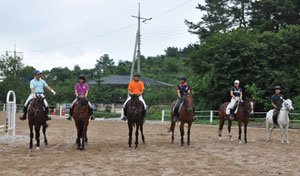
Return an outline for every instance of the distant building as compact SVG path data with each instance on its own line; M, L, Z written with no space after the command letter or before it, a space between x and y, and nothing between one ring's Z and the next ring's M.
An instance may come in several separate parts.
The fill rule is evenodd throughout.
M129 83L130 76L128 75L118 75L114 76L106 77L101 78L101 84L113 87L123 88L121 87L127 88ZM170 87L174 87L172 86L174 85L159 81L156 81L150 78L142 77L140 79L144 84L146 86L163 87L167 88ZM87 83L90 85L95 85L99 84L94 80L92 80Z

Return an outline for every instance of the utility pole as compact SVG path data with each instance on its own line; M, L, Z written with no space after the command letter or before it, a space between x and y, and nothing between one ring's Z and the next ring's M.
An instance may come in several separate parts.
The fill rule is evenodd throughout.
M143 21L141 22L145 22L152 19L153 18L144 18L140 16L140 2L138 5L138 16L131 16L138 19L138 38L137 43L138 47L137 52L137 61L138 59L137 68L137 72L140 73L140 58L141 52L140 48L141 42L141 37L140 22L142 18Z
M16 61L17 57L17 54L22 54L25 52L17 52L16 49L16 44L14 44L14 51L5 51L8 53L13 53L13 57L15 61ZM14 66L13 64L14 74L15 77L16 75L16 62L14 62L13 61Z

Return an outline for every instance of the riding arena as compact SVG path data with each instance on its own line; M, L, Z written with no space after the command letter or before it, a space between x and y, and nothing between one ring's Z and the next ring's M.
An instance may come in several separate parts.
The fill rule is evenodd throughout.
M87 133L89 140L85 147L85 151L77 150L76 143L77 131L73 122L59 116L52 117L52 121L47 121L48 125L47 131L48 145L43 144L37 149L34 142L33 152L28 152L29 137L28 122L15 119L22 114L10 113L14 110L15 102L10 100L8 95L7 104L11 107L0 113L1 130L0 151L0 159L1 163L0 170L1 175L249 175L298 175L300 170L297 166L300 160L300 142L299 129L289 129L289 144L281 144L279 128L274 129L271 141L267 142L266 128L248 127L248 144L238 142L238 127L233 126L231 132L233 138L232 142L228 132L224 130L222 141L218 136L218 126L194 124L191 129L191 142L189 146L185 145L181 147L179 123L176 123L174 135L174 143L171 142L170 121L161 122L157 121L146 121L144 127L145 143L140 143L138 148L128 148L128 124L116 118L112 119L90 121ZM6 130L8 123L16 123L15 135L11 129Z

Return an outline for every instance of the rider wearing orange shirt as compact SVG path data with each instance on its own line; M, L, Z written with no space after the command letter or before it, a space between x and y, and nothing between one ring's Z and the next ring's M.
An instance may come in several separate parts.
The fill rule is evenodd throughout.
M145 89L144 84L141 80L140 82L140 75L139 73L135 73L134 75L134 79L133 81L129 83L128 87L129 93L130 95L135 95L133 94L139 95L139 99L143 104L144 105L143 118L145 117L146 111L146 107L147 107L145 102L142 96ZM124 115L122 119L122 120L126 121L127 119L127 111L126 106L127 102L132 98L129 95L123 106L123 109Z

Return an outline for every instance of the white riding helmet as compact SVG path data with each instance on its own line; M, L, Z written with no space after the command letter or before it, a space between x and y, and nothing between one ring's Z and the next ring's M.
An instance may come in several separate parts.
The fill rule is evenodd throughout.
M236 80L233 82L239 84L240 83L239 80Z

